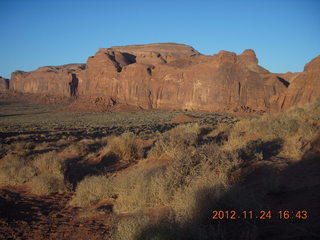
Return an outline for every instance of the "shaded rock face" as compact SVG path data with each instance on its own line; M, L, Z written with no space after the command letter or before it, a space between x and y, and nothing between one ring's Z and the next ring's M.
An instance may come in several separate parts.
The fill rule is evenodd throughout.
M276 111L285 110L297 105L302 105L311 102L316 99L320 97L320 55L305 65L304 72L300 73L296 73L291 80L291 82L286 92L275 100Z
M11 74L11 80L10 89L21 92L28 93L46 94L50 95L63 96L75 96L77 93L77 87L78 87L76 74L81 71L85 70L85 64L70 64L66 65L53 67L49 66L38 68L37 70L30 72L17 71Z
M5 91L9 89L9 79L6 79L2 77L0 77L0 91Z
M162 44L136 45L100 49L93 57L89 57L86 65L75 64L56 67L44 67L32 72L16 72L12 74L11 89L22 92L60 95L73 97L78 96L85 98L110 99L109 104L122 103L146 109L173 109L213 111L226 109L251 111L256 110L267 111L273 106L278 106L287 92L290 83L283 78L270 72L258 65L258 60L253 50L246 50L240 55L230 52L222 51L212 56L204 56L191 47L186 45L170 43ZM307 67L309 74L314 74L314 63Z

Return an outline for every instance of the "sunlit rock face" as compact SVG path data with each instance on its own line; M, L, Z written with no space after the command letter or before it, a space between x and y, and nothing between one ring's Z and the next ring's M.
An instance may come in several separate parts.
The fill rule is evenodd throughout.
M239 55L232 52L222 51L212 56L202 55L190 46L172 43L163 43L159 44L136 45L106 48L100 49L94 56L89 57L86 64L72 64L55 67L43 67L31 72L23 72L19 71L12 73L10 88L16 91L74 97L93 97L111 99L113 103L124 103L146 109L175 109L212 111L223 110L268 111L272 109L282 109L298 103L308 102L317 94L308 90L309 86L303 86L306 90L301 93L296 93L295 89L298 81L307 85L319 77L319 60L314 60L307 64L304 72L294 75L295 79L290 83L286 79L286 75L273 74L257 64L258 60L253 50L246 50ZM294 98L295 93L300 96Z
M295 73L291 79L290 84L287 90L279 98L275 100L277 109L275 110L285 110L290 108L294 106L301 105L311 102L320 97L320 56L318 56L305 65L303 73Z
M269 100L271 96L279 95L287 88L277 77L258 65L258 61L253 50L246 50L240 55L222 50L218 54L211 56L202 55L191 47L184 45L168 43L119 47L113 47L99 50L94 57L88 58L87 69L79 74L79 94L84 95L107 96L120 102L136 105L145 108L201 110L211 111L216 110L244 108L259 110L267 110L270 104Z
M72 96L73 88L77 89L77 84L75 78L77 73L85 69L85 64L68 64L61 66L49 66L41 67L34 71L29 72L17 71L12 73L10 83L10 89L21 92L28 93L46 94L60 96Z
M9 89L9 79L8 79L1 77L0 78L0 91L5 91Z

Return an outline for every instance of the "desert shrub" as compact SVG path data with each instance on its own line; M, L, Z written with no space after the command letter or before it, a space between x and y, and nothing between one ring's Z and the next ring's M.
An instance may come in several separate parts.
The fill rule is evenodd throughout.
M126 174L122 176L118 176L114 181L114 190L117 197L116 201L114 205L114 211L118 213L129 213L136 212L140 211L143 207L152 207L161 204L161 201L159 200L157 191L161 190L154 184L153 177L158 174L161 169L133 169Z
M316 137L319 132L319 126L320 104L317 100L315 103L299 108L293 109L284 113L274 114L268 114L258 118L242 120L235 125L231 130L229 136L229 140L225 146L228 149L240 149L247 145L249 141L260 139L264 141L283 140L283 145L281 153L283 156L294 159L299 159L308 148L311 141Z
M173 224L175 223L164 219L155 218L144 214L136 214L138 215L125 216L120 218L117 222L117 226L113 234L114 239L125 240L134 240L138 239L145 240L168 240L183 239L179 235L178 229L175 228L179 227Z
M138 239L144 229L149 225L152 220L151 218L145 215L136 215L134 216L126 217L119 220L117 224L117 227L114 234L115 239L124 240L134 240Z
M229 133L229 132L232 127L232 125L230 124L225 123L221 123L217 125L209 134L211 136L216 136L223 133Z
M18 141L20 142L15 142L11 143L9 147L10 151L18 155L23 156L28 154L34 149L35 145L33 142L25 141Z
M168 166L161 179L165 179L165 180L162 186L171 198L169 203L176 215L176 220L179 222L183 222L187 221L191 218L195 220L201 218L205 213L199 210L204 208L203 203L212 204L229 188L229 173L238 166L239 162L237 154L233 152L229 152L221 151L215 144L208 144L199 149L196 154L192 155L181 156ZM206 201L199 201L202 199L206 199Z
M37 176L32 179L30 183L31 189L33 193L41 195L45 195L58 192L59 193L63 193L68 191L71 187L69 183L65 179L65 173L67 169L65 159L59 157L58 153L54 151L47 153L38 156L34 159L32 163L33 167L37 170Z
M168 208L170 212L170 223L176 226L186 226L191 223L196 225L192 231L184 229L187 233L180 239L210 239L209 236L213 236L212 232L208 233L209 230L201 227L201 223L208 220L212 207L217 206L225 194L230 188L230 175L239 165L240 161L236 151L226 151L214 144L204 144L193 148L193 151L184 151L178 154L166 165L146 167L142 164L135 167L112 178L104 176L92 176L86 178L78 184L76 191L69 205L85 207L93 204L103 199L108 199L112 198L114 201L114 206L113 210L122 217L117 224L116 231L113 236L116 239L178 239L180 232L175 229L164 226L152 217L152 222L150 217L139 214L146 209ZM198 131L189 131L194 133L192 143L197 145ZM174 130L178 132L168 134L176 137L180 131ZM186 144L192 144L187 142L190 138L186 137ZM221 236L217 230L216 236Z
M63 178L66 170L66 166L64 161L65 160L58 157L58 153L53 151L54 152L51 152L40 155L34 159L33 163L33 166L37 168L39 172L40 173L44 175L50 175Z
M184 152L191 152L195 150L195 144L197 144L199 140L199 135L201 132L201 127L196 123L190 124L180 125L162 134L162 135L149 152L147 157L156 158L175 158L180 154Z
M47 195L53 193L64 193L68 191L69 189L68 185L64 180L62 177L58 177L53 175L38 175L31 180L30 184L32 193L40 195Z
M174 219L155 219L151 216L140 214L124 216L118 220L117 225L112 235L113 239L138 240L193 240L197 239L201 240L222 239L247 239L252 240L257 239L257 236L254 225L238 221L233 223L219 222L218 224L212 223L205 225L192 221L185 225L180 224L174 221Z
M190 209L195 200L190 198L197 196L196 192L203 187L213 186L219 183L227 185L228 181L228 173L238 164L237 155L232 153L223 152L213 145L206 145L199 148L197 152L193 154L181 154L165 167L132 170L126 174L115 179L115 190L118 197L113 209L118 213L126 213L138 211L145 207L169 206L175 210L175 213L183 218L185 209Z
M55 143L58 145L66 145L74 143L77 141L77 137L70 135L64 135Z
M36 175L36 169L33 167L28 165L24 160L19 158L18 156L9 154L5 157L5 161L0 165L0 186L13 185L22 184L27 182L31 179Z
M35 151L42 151L50 148L51 147L49 142L41 142L43 143L38 143L34 148Z
M89 154L91 154L97 152L103 145L104 141L102 141L99 139L83 139L70 145L67 149L69 151L73 152L77 155L83 157Z
M75 194L70 202L70 205L74 206L85 207L90 205L102 199L106 198L110 198L113 192L113 186L111 183L111 177L103 176L91 176L87 177L78 184L76 190Z
M108 138L107 143L106 149L101 150L114 154L119 160L126 162L131 162L136 160L142 157L143 155L143 151L141 147L137 144L137 138L133 133L129 132L125 132L119 136L112 136Z
M161 167L145 169L145 168L132 170L114 179L114 190L117 196L114 206L114 211L118 214L134 214L123 219L117 225L117 231L116 235L117 239L209 239L213 236L221 237L225 233L220 231L218 227L211 230L214 227L206 228L201 225L204 222L208 222L210 218L211 210L216 206L218 210L221 205L221 200L225 204L222 199L231 187L230 178L230 174L234 170L238 168L240 162L237 152L230 152L221 150L217 145L211 144L206 144L198 148L194 154L181 154L167 165ZM154 209L161 208L163 205L172 210L168 217L165 217L171 227L158 221L153 222L140 216L138 213L147 208Z

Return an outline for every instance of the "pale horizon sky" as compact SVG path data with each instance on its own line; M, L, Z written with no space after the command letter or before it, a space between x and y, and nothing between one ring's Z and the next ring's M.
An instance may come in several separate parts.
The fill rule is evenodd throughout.
M99 48L105 48L113 46L167 42L172 42L190 45L201 53L208 55L212 55L222 50L231 51L239 54L246 49L253 49L256 53L260 65L272 72L278 73L285 72L302 72L305 64L320 54L320 0L270 0L266 1L252 0L200 0L194 1L170 0L155 1L147 0L128 1L76 0L0 0L0 76L10 78L10 73L17 70L28 71L34 70L42 66L52 66L73 63L85 63L88 57L94 55Z

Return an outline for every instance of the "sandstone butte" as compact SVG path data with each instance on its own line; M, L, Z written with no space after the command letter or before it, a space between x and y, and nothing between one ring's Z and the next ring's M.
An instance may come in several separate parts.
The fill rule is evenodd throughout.
M287 109L292 106L306 103L320 97L320 55L305 66L304 72L300 73L274 74L258 65L258 60L253 50L246 50L239 55L232 52L222 51L212 56L203 55L191 47L186 45L171 43L162 43L160 44L136 45L106 48L101 48L94 56L89 57L86 64L71 64L53 67L42 67L34 71L28 72L17 71L11 74L10 89L17 92L50 95L75 99L74 106L78 103L83 106L85 101L97 105L102 104L106 109L111 106L121 104L134 106L144 109L166 109L212 111L234 110L251 111L266 111Z
M6 79L0 76L0 92L3 91L5 91L9 89L9 79Z

